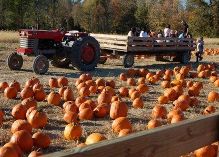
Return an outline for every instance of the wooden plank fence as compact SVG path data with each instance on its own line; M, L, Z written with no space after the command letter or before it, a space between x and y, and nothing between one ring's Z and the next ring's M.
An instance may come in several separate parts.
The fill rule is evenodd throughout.
M203 116L199 118L191 120L186 120L178 123L165 126L145 131L134 133L128 136L105 141L82 148L77 148L63 152L58 152L46 155L43 157L179 157L180 155L184 155L195 150L199 148L210 144L219 140L219 113L216 113L208 116Z

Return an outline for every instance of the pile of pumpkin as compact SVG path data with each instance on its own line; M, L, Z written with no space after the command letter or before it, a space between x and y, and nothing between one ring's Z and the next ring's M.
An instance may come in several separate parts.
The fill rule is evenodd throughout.
M82 137L83 131L80 122L86 120L92 120L95 118L104 118L108 116L112 119L112 129L119 137L128 135L133 132L132 124L127 117L128 113L128 106L122 98L129 99L132 103L133 108L141 110L144 106L143 95L150 90L147 83L152 85L159 83L164 90L163 95L159 96L157 100L158 104L156 104L152 110L151 119L148 123L146 129L152 129L159 126L170 123L176 123L185 119L184 115L184 111L199 104L198 96L203 88L202 82L194 82L185 78L209 78L211 83L212 81L216 87L219 87L219 78L218 78L215 65L210 64L206 65L201 64L197 69L197 72L191 72L191 66L176 67L172 70L168 69L155 72L151 72L146 69L130 69L125 73L120 74L119 79L129 87L123 86L117 90L115 80L105 80L101 78L94 80L90 74L82 74L75 82L76 90L69 86L69 80L65 77L49 79L49 85L51 92L47 93L43 86L37 78L33 78L27 81L22 90L19 82L15 81L10 84L6 82L0 83L0 90L4 92L4 96L9 99L21 98L21 103L14 106L11 114L16 121L12 125L11 131L13 134L9 143L0 148L0 157L18 157L22 156L22 152L31 152L33 145L36 149L40 148L43 149L49 147L51 140L49 136L41 132L37 132L32 135L32 128L36 129L43 128L47 125L47 115L37 107L37 102L46 101L49 105L60 106L64 112L63 120L68 123L64 130L64 138L67 140L78 140ZM86 139L84 143L80 143L77 147L81 147L107 139L103 134L96 132L89 135ZM213 147L216 153L215 144L207 146L195 151L196 157L203 157L202 152L212 152ZM219 101L219 93L213 91L208 94L208 103ZM212 113L216 110L212 104L202 111L204 115ZM174 104L172 109L169 113L164 105L168 103ZM4 114L2 110L0 113L0 123L4 122ZM42 152L34 151L28 156L36 156ZM96 100L91 99L91 96L97 96ZM187 94L184 90L188 88ZM78 93L75 99L75 93ZM138 79L136 82L136 76Z
M219 55L219 48L207 48L204 50L204 54L207 55Z

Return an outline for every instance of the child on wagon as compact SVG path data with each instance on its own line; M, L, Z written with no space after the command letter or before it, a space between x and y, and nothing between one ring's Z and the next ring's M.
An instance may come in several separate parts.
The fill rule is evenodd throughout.
M204 58L202 57L204 50L204 43L203 38L202 36L199 40L198 38L197 45L196 59L196 62L198 62L202 60Z

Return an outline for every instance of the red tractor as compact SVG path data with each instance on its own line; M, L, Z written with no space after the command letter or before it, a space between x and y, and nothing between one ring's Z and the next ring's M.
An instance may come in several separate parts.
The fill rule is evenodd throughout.
M78 32L70 32L66 34L65 32L58 30L50 30L52 31L44 30L34 30L26 29L24 30L20 30L20 46L17 51L11 54L7 59L7 64L11 70L20 70L23 64L23 60L22 55L35 56L33 63L33 71L37 74L44 74L48 71L49 67L49 61L51 61L51 64L56 67L63 67L63 68L67 67L71 64L78 69L82 71L89 71L94 70L98 63L100 58L100 46L97 40L86 33Z

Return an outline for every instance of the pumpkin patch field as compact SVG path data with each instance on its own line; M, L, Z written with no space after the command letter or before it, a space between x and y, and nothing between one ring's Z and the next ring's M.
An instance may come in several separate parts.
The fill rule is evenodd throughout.
M152 58L140 59L136 61L135 67L128 69L124 69L119 59L109 60L103 65L99 65L95 71L88 73L82 73L72 68L65 69L57 68L51 66L49 72L45 75L36 75L31 71L32 59L29 57L24 58L25 64L22 71L10 71L5 64L5 60L7 56L17 45L12 43L9 45L5 44L1 44L0 49L0 73L1 71L0 83L0 157L18 157L27 156L32 157L59 151L63 151L77 147L82 147L102 141L117 138L138 132L168 125L172 125L188 119L193 119L219 111L219 55L206 55L201 63L195 63L195 58L192 58L191 64L185 65L177 63L167 62L157 62ZM199 149L185 156L194 157L216 157L218 144L213 142L213 144Z

